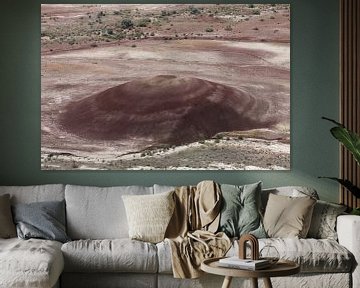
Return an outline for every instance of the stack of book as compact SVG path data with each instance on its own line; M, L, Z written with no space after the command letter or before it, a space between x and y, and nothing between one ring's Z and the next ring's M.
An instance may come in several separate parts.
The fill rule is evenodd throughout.
M256 260L246 259L241 259L237 256L232 257L219 259L219 266L231 268L243 269L250 270L258 270L267 268L271 266L271 262L269 260L265 259Z

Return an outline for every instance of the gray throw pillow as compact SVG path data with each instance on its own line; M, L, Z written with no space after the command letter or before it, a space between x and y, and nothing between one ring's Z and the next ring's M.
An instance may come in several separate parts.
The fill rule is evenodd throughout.
M11 211L10 197L8 193L4 195L0 196L0 238L11 238L16 237L16 231L12 216Z
M222 198L222 207L220 217L219 231L225 232L230 237L239 237L244 234L252 234L258 238L266 238L266 234L262 224L260 213L260 204L261 182L240 186L224 184L221 185Z
M35 238L65 242L70 241L70 239L67 235L65 229L65 201L49 201L47 202L37 202L26 204L17 204L13 206L13 213L18 235L19 238L26 239Z
M308 234L308 238L323 239L328 239L337 240L336 221L337 217L345 212L347 208L346 206L327 202L318 200L315 205L313 212L312 217L310 228Z

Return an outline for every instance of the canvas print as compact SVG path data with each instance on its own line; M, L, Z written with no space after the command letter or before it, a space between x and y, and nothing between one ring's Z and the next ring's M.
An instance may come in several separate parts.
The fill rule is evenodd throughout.
M108 4L104 5L62 4L41 4L41 169L46 170L290 170L290 4Z

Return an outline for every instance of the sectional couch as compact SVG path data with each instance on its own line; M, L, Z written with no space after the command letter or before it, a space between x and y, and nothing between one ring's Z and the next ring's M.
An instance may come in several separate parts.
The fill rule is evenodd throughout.
M21 287L74 287L79 288L104 287L108 288L115 287L162 287L166 288L179 287L221 287L222 277L207 274L197 279L174 279L172 275L171 250L166 241L155 244L129 239L127 219L122 198L123 195L150 195L171 190L173 187L156 185L149 187L138 186L98 187L53 184L33 186L0 186L0 195L10 194L12 204L64 200L66 204L66 224L67 234L72 240L63 244L55 241L36 239L24 240L16 238L0 239L0 288ZM326 287L331 288L360 287L360 271L357 264L360 260L360 216L342 215L337 217L337 228L338 240L328 239L320 239L272 238L260 239L260 248L265 245L275 246L281 257L299 262L302 272L294 276L276 278L272 279L274 287ZM262 190L262 201L265 206L269 193L300 197L309 193L317 197L316 191L303 187L283 187ZM249 281L235 278L232 287L241 287L235 285L250 285ZM236 240L227 255L236 255L238 250L237 243Z

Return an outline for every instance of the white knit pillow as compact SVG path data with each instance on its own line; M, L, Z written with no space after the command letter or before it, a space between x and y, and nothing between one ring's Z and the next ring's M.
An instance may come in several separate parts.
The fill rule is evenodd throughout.
M169 192L151 195L126 195L122 196L126 212L129 229L129 238L154 243L161 242L164 238L165 233L173 213L175 205L173 194L174 190Z

